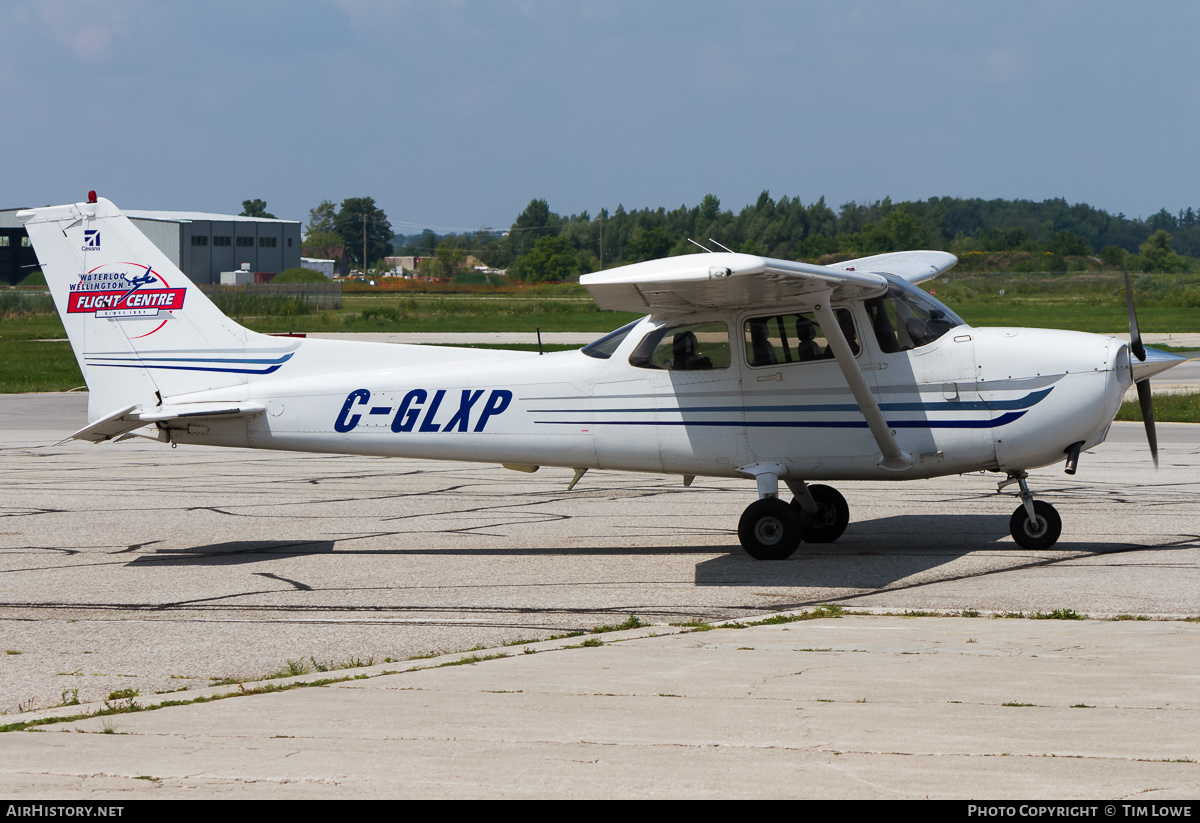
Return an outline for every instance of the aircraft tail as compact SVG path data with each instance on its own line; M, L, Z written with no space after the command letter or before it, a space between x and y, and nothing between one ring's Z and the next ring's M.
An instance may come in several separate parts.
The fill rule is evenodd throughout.
M292 356L296 346L246 329L225 316L196 286L107 199L21 211L16 215L25 225L90 392L89 420L95 422L122 410L162 408L172 397L247 383L256 375L271 374Z

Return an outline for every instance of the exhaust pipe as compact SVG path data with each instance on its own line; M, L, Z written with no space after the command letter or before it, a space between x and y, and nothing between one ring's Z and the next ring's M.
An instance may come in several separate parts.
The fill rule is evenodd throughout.
M1065 468L1066 475L1075 475L1081 448L1084 444L1084 441L1077 441L1066 448L1063 452L1067 454Z

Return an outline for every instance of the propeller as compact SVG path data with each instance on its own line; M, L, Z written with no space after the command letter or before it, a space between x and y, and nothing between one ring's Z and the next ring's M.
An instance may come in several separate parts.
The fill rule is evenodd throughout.
M1139 403L1150 449L1155 467L1158 468L1158 450L1153 411L1152 398L1148 375L1139 380L1131 361L1131 375L1135 381ZM1141 339L1134 304L1130 279L1126 263L1123 259L1123 267L1126 299L1130 333L1130 350L1139 362L1146 363L1147 353Z

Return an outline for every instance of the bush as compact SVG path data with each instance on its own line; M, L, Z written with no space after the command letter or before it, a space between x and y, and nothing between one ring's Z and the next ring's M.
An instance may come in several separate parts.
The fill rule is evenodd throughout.
M279 273L270 281L272 285L279 284L296 284L319 283L329 283L329 279L317 271L305 268L291 268Z
M501 276L485 274L485 273L472 270L465 270L455 274L450 281L457 284L480 285L490 286L503 284L505 281Z
M32 293L13 290L0 291L0 317L9 317L39 315L51 315L57 313L51 297L43 293Z
M377 322L383 325L390 323L398 323L402 318L400 311L396 307L385 306L383 307L373 307L364 309L361 315L363 320L369 322Z

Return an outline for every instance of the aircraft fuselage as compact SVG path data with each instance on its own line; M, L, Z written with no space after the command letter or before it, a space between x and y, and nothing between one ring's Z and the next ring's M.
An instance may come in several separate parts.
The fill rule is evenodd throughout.
M374 368L355 372L352 357L341 374L272 380L180 398L190 402L231 400L263 402L266 415L171 428L174 442L321 452L734 477L741 466L767 459L787 466L789 475L806 479L908 479L981 470L1034 467L1062 461L1065 448L1082 440L1086 449L1102 441L1130 380L1117 363L1125 342L1113 337L1050 330L955 327L930 344L908 351L885 353L864 333L857 359L900 446L914 457L914 466L898 472L877 466L878 450L834 360L755 363L744 335L729 334L727 363L698 369L651 368L629 362L639 345L666 324L651 316L632 327L607 359L575 351L546 354L492 352L482 363L473 352L438 351L440 363L419 365L431 352L428 347L363 345L362 359ZM687 318L692 326L744 329L757 313L737 315L700 314ZM322 359L332 342L306 339L295 351L293 366ZM414 365L380 369L383 353L393 362L414 361ZM840 306L862 325L861 304ZM345 343L338 341L336 352L345 359Z

